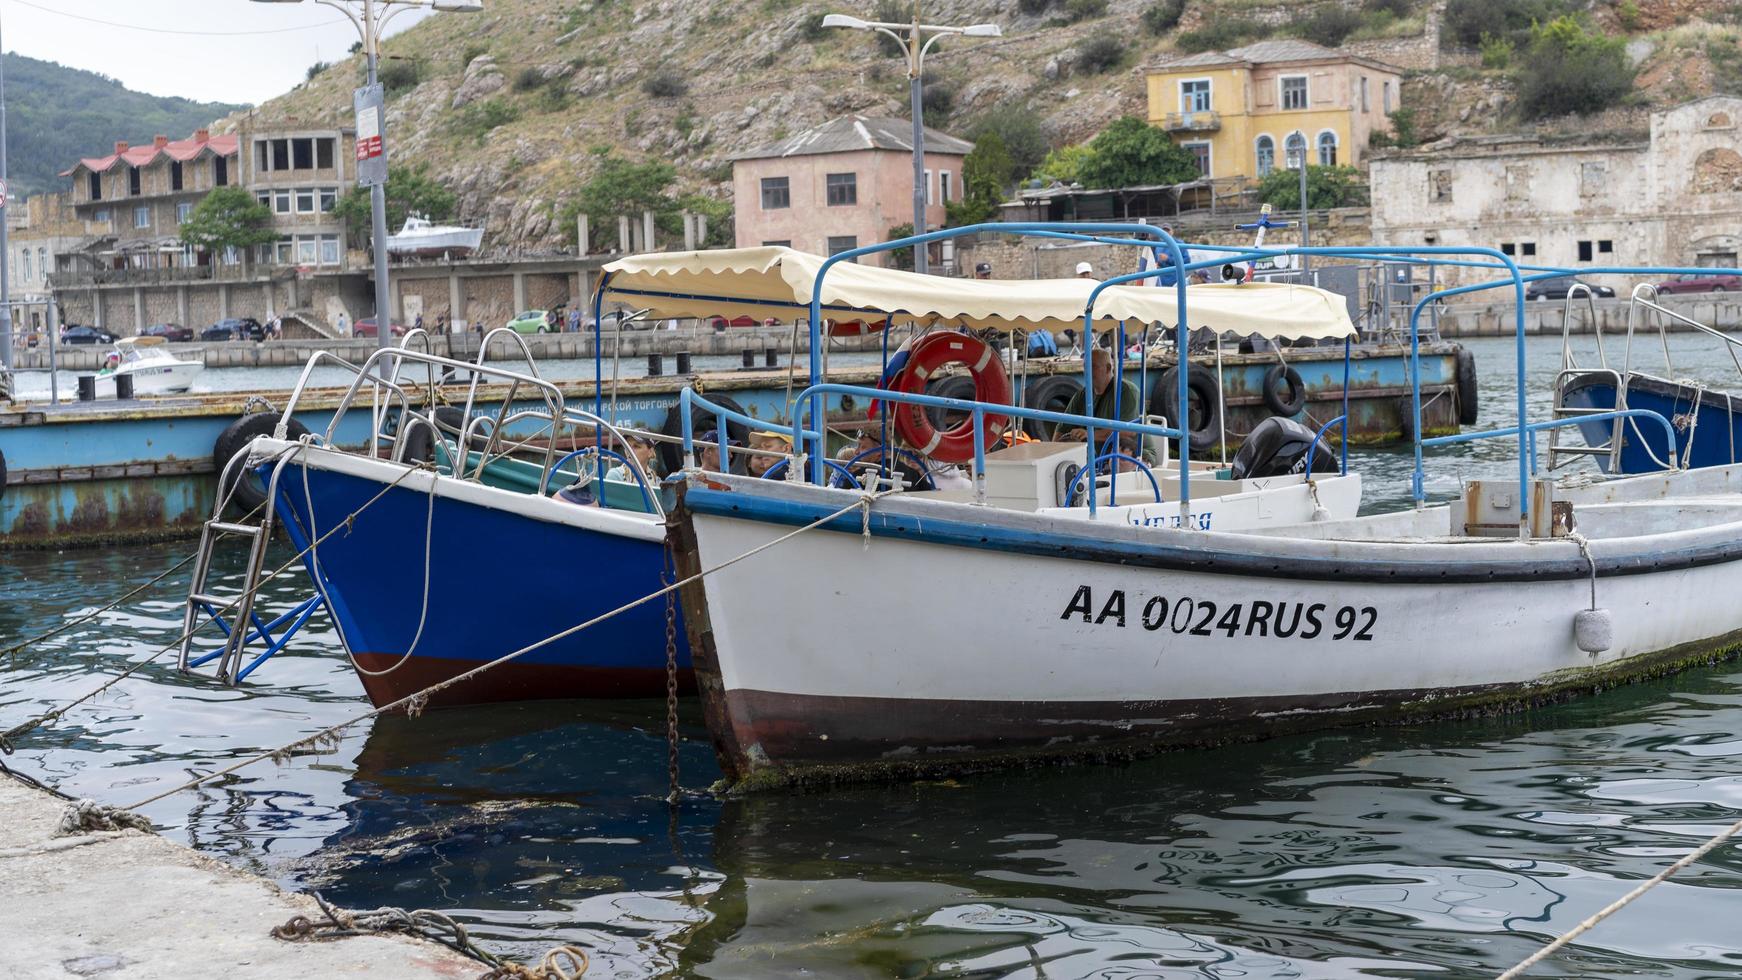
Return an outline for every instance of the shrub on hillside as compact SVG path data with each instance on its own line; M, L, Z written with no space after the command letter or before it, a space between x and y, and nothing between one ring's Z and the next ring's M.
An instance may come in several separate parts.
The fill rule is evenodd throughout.
M1143 23L1147 31L1155 36L1163 35L1177 26L1183 14L1186 0L1156 0L1142 14Z
M392 58L383 60L378 65L377 76L388 96L398 95L415 87L423 80L423 66L421 60Z
M1107 0L1065 0L1064 7L1064 18L1067 23L1074 23L1079 21L1101 17L1107 13Z
M1406 17L1412 12L1414 5L1414 0L1365 0L1362 7L1371 13L1380 14L1388 14L1393 17L1398 18Z
M545 84L545 79L542 73L538 68L530 66L522 69L517 75L513 87L518 91L525 91L540 88Z
M664 68L647 77L642 83L641 88L646 94L656 97L677 97L688 93L688 84L681 74L670 68Z
M1018 0L1018 10L1023 14L1034 16L1044 13L1053 6L1056 0Z
M1295 24L1293 31L1299 36L1314 43L1333 48L1341 45L1349 36L1365 24L1366 18L1361 12L1337 5L1322 6L1311 16Z
M487 54L489 50L485 44L473 42L462 49L459 60L460 66L463 69L469 66L473 60L482 55Z
M1107 71L1117 66L1123 58L1126 50L1124 42L1110 34L1102 34L1087 40L1078 51L1075 60L1076 67L1085 73L1096 74Z
M1568 15L1531 28L1531 40L1517 74L1520 112L1529 119L1560 115L1592 113L1620 103L1632 90L1634 71L1625 52L1625 41L1590 30L1581 19Z
M911 23L912 6L905 7L899 0L880 0L874 9L873 20L889 23ZM873 34L881 54L887 57L906 57L906 49L899 41L885 33L878 31Z
M454 116L454 127L457 134L474 140L478 145L482 145L491 131L518 119L519 110L509 102L497 98L467 105Z
M317 61L307 69L306 78L307 81L312 81L319 75L331 67L330 63L323 61Z
M1534 24L1543 23L1580 10L1585 5L1578 0L1448 0L1442 19L1442 47L1478 47L1484 35L1508 38L1521 48Z
M1224 50L1269 36L1273 28L1259 22L1230 17L1222 17L1207 22L1197 30L1182 32L1174 39L1181 50L1190 53Z

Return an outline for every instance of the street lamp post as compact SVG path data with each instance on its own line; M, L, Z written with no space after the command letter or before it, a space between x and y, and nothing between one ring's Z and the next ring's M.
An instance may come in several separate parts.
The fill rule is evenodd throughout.
M0 397L9 398L12 390L13 344L10 290L9 215L10 193L6 186L7 170L6 122L4 90L4 47L0 44Z
M1310 244L1308 224L1307 149L1304 133L1302 133L1300 146L1290 153L1291 163L1298 172L1299 182L1300 232L1302 249L1307 248ZM1301 282L1306 285L1310 258L1303 252L1300 258Z
M913 211L913 234L926 232L926 184L924 168L924 148L922 74L925 54L939 37L951 34L970 37L1002 37L1001 28L995 24L979 24L960 27L921 24L919 14L919 1L914 0L912 23L875 22L841 14L826 14L822 23L824 27L879 31L896 41L907 52L910 87L910 113L912 121ZM920 245L914 249L914 268L919 274L929 272L926 246Z
M377 93L379 48L387 24L399 13L412 9L430 9L443 12L477 12L483 9L482 0L313 0L342 11L358 29L366 61L366 87L358 93L357 105L360 119L366 111L374 113L372 126L381 127L381 109ZM387 157L384 136L378 129L372 142L360 131L358 137L359 182L364 183L363 164L378 160L369 179L371 202L372 248L375 278L375 326L379 348L386 349L392 345L389 283L388 278L385 186ZM254 0L265 3L299 3L303 0Z

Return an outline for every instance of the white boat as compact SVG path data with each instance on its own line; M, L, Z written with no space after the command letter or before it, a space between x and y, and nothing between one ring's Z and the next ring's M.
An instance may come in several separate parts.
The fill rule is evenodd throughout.
M178 359L164 348L165 338L153 336L119 338L108 358L108 364L96 376L100 394L113 392L114 378L125 375L132 378L135 394L161 394L186 392L205 369L203 362Z
M393 254L430 256L443 255L462 256L468 254L479 246L484 229L434 224L422 215L409 214L400 232L388 237L388 251Z

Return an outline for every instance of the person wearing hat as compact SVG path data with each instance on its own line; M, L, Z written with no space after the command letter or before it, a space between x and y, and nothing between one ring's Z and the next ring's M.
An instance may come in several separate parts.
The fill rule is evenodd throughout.
M1093 267L1091 263L1087 261L1081 261L1076 265L1075 274L1076 278L1091 279L1095 279Z
M992 276L991 264L987 262L981 262L976 265L974 273L974 278L982 280L989 280Z
M792 437L782 433L758 432L753 435L750 448L755 451L748 455L747 469L750 476L763 479L773 467L792 452Z
M1105 347L1096 344L1090 351L1093 394L1092 408L1085 411L1085 394L1079 391L1064 410L1067 415L1090 415L1095 418L1135 422L1141 410L1138 386L1128 378L1121 379L1121 385L1114 385L1114 365L1111 352ZM1054 441L1072 441L1084 438L1087 432L1081 427L1065 428L1069 423L1060 423L1054 427L1053 437ZM1135 440L1121 436L1122 450L1130 454L1129 450L1135 448Z
M730 448L743 448L740 440L729 438L728 434L715 429L701 438L708 444L701 447L699 451L698 462L700 469L706 472L725 472L721 465L720 445ZM728 435L724 440L722 435Z

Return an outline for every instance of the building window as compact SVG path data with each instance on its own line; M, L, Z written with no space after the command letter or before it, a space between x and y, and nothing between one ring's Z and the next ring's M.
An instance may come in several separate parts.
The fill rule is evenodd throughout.
M45 246L37 250L39 272L42 277L46 278L50 270L50 265L48 256Z
M314 169L314 155L313 140L309 138L299 138L291 141L292 157L292 169L303 170Z
M273 259L273 246L269 244L256 245L255 258L256 262L263 265L272 263Z
M192 202L179 202L176 207L176 219L178 225L186 223L191 215L193 208Z
M934 204L935 197L931 170L927 169L923 171L923 183L925 194L925 203L928 207Z
M1369 81L1367 76L1360 76L1358 85L1359 91L1360 111L1366 113L1370 111L1369 96Z
M1516 255L1516 245L1513 243L1507 242L1509 243L1502 243L1500 247L1503 254L1510 257Z
M242 257L235 246L226 246L222 254L222 264L227 265L237 265Z
M102 199L101 174L93 172L88 175L88 198L93 201Z
M33 278L32 267L32 260L31 251L27 248L22 249L22 279L27 283Z
M196 246L184 244L181 251L182 267L187 268L198 266L199 256Z
M256 170L262 172L269 172L272 168L270 164L270 145L268 140L257 140L255 144Z
M1429 196L1430 202L1450 202L1453 198L1453 188L1452 171L1448 169L1440 169L1428 171Z
M269 191L256 191L256 197L260 204L270 207L272 203L272 193Z
M223 157L215 157L213 162L214 182L214 186L219 187L228 186L227 163L227 159Z
M1207 112L1211 107L1211 81L1207 79L1193 79L1180 81L1180 111L1184 113Z
M1298 131L1289 135L1285 141L1285 166L1289 169L1300 169L1306 164L1307 142L1305 136Z
M1602 161L1587 161L1580 164L1580 193L1582 197L1597 197L1606 193L1606 164Z
M1255 174L1261 178L1268 176L1275 168L1275 144L1273 138L1268 135L1260 135L1255 142Z
M791 240L770 240L760 243L765 247L791 247Z
M831 256L857 248L857 236L829 236L827 240L827 254Z
M297 236L295 240L296 250L296 260L299 265L312 265L316 263L318 242L316 236Z
M141 175L138 167L130 166L128 169L128 190L129 196L139 196L141 193Z
M1308 106L1308 81L1307 76L1283 76L1278 80L1281 87L1281 109L1286 110L1305 110Z
M281 238L276 244L276 263L282 265L289 264L291 260L293 244L290 238L287 236Z
M111 219L110 211L106 208L102 208L96 210L93 214L93 221L100 223L108 223Z
M1593 242L1589 240L1579 240L1577 244L1578 261L1583 262L1589 262L1593 260L1594 254Z
M171 191L180 191L184 189L184 185L183 164L178 161L172 161L169 166Z
M1531 199L1530 191L1531 187L1532 171L1528 164L1515 164L1506 166L1505 170L1506 188L1506 199L1512 201L1527 201Z
M290 166L290 154L289 141L285 139L276 139L271 141L271 151L272 161L271 170L288 170Z
M952 176L951 172L943 170L939 170L939 180L940 202L946 204L950 202L952 198L951 180Z
M1597 244L1599 254L1613 254L1614 249L1612 240L1599 240Z
M292 193L287 189L282 189L274 192L274 212L280 214L290 214L292 209Z
M137 229L148 229L151 224L150 206L139 206L134 208L134 227Z
M300 214L314 213L316 205L316 192L313 188L297 189L295 195L296 212Z
M1333 167L1337 165L1337 155L1338 143L1336 133L1328 131L1320 133L1317 140L1318 164L1322 167Z
M1391 115L1393 103L1393 84L1390 80L1382 83L1382 109L1387 116Z
M771 178L762 178L760 183L761 195L761 205L763 210L785 209L791 207L789 179L785 177L773 177Z
M1534 257L1537 253L1536 244L1531 242L1520 243L1520 251L1522 256L1527 257Z
M327 213L331 212L335 209L338 193L337 188L322 188L319 193L319 208L322 213Z
M340 260L339 240L337 234L323 234L320 238L320 262L324 265L337 265Z
M826 202L828 206L853 206L857 204L856 183L856 173L833 173L826 175ZM930 183L929 178L926 182L929 199Z
M330 138L321 138L316 140L316 165L318 169L329 170L334 168L334 140Z
M1193 158L1200 175L1209 176L1211 172L1211 144L1207 142L1188 142L1181 145Z

